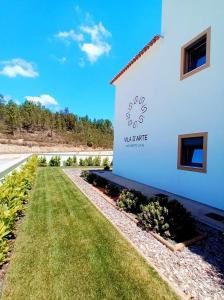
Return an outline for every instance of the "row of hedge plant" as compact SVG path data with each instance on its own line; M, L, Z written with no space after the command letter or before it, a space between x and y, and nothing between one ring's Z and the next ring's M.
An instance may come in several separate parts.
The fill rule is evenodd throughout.
M116 184L110 182L94 173L87 171L83 171L81 175L86 181L95 186L105 188L105 192L112 197L118 197L116 202L117 206L127 212L135 214L138 220L138 225L145 230L152 230L165 237L174 240L178 242L189 239L195 236L196 232L196 227L195 222L190 213L185 209L181 203L176 200L168 200L168 197L161 196L156 198L156 196L148 198L138 191L125 189Z
M14 171L3 179L0 186L0 265L4 264L8 259L7 254L9 250L9 240L14 237L15 222L23 215L24 209L24 204L26 204L29 199L29 193L33 185L37 167L38 163L37 157L33 155L20 169L20 171Z
M92 166L98 167L102 166L105 170L109 170L111 166L111 164L108 157L105 157L102 162L100 156L96 156L94 157L90 156L85 158L85 159L80 158L78 163L76 155L71 157L68 157L63 163L63 165L67 167L74 166L89 166L94 167ZM52 156L48 164L45 156L40 156L38 159L38 165L39 167L54 166L54 167L62 165L61 164L61 160L60 156Z

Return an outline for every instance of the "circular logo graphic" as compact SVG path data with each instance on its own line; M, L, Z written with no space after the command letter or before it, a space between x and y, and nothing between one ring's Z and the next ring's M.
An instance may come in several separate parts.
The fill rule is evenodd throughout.
M133 128L136 128L141 124L143 123L145 118L145 114L148 109L147 104L145 100L145 97L141 96L136 96L129 104L128 108L128 112L126 114L126 119L128 123L128 127L129 126Z

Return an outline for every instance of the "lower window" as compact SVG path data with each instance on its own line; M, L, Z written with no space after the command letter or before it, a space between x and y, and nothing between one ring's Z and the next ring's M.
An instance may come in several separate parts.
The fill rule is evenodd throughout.
M198 133L179 135L178 138L178 160L177 165L178 169L179 169L198 172L202 172L206 173L207 167L207 139L208 135L207 132L203 132L205 133Z

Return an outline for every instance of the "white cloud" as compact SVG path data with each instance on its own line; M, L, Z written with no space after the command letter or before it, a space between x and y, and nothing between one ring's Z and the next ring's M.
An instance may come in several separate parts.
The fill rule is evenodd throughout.
M36 77L39 75L37 71L34 70L34 67L32 63L30 62L28 62L20 58L16 58L8 61L1 61L0 64L4 67L0 70L0 74L3 75L13 78L12 77L20 76L25 77Z
M80 46L80 47L83 52L86 53L87 56L89 61L92 63L96 62L100 56L104 55L102 54L107 54L110 52L111 48L109 44L107 43L95 43L97 44L91 43L85 43Z
M76 28L76 30L72 29L68 31L61 31L56 34L56 37L62 39L69 45L71 41L76 42L82 52L84 52L89 62L92 63L96 62L101 56L109 54L111 50L111 46L108 41L108 38L112 35L104 26L102 22L94 23L90 15L85 14L84 20L84 24ZM76 6L76 12L80 14L81 10L79 6ZM82 68L84 65L84 63L79 61L79 64Z
M83 41L84 37L82 33L77 33L72 29L68 31L61 31L56 34L56 37L63 40L68 41L75 41L79 42Z
M52 105L53 106L57 106L58 104L58 102L51 96L47 94L42 94L44 95L36 96L25 96L24 98L28 101L38 104L39 103L44 106Z
M107 37L111 35L111 33L103 26L102 22L99 22L99 24L97 24L90 26L80 26L80 29L81 31L90 35L92 41L96 41L97 42L102 41L104 37Z

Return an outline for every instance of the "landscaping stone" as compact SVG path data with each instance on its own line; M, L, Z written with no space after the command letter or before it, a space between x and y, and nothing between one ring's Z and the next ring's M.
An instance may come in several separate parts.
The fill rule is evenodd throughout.
M65 169L64 171L69 177L79 188L102 212L133 244L140 252L171 284L175 289L181 289L190 299L206 300L212 299L217 300L224 299L224 242L220 232L198 222L199 231L207 233L207 238L194 245L185 248L180 252L173 252L157 240L150 234L144 231L140 228L129 218L109 203L100 195L98 191L80 177L80 170Z

